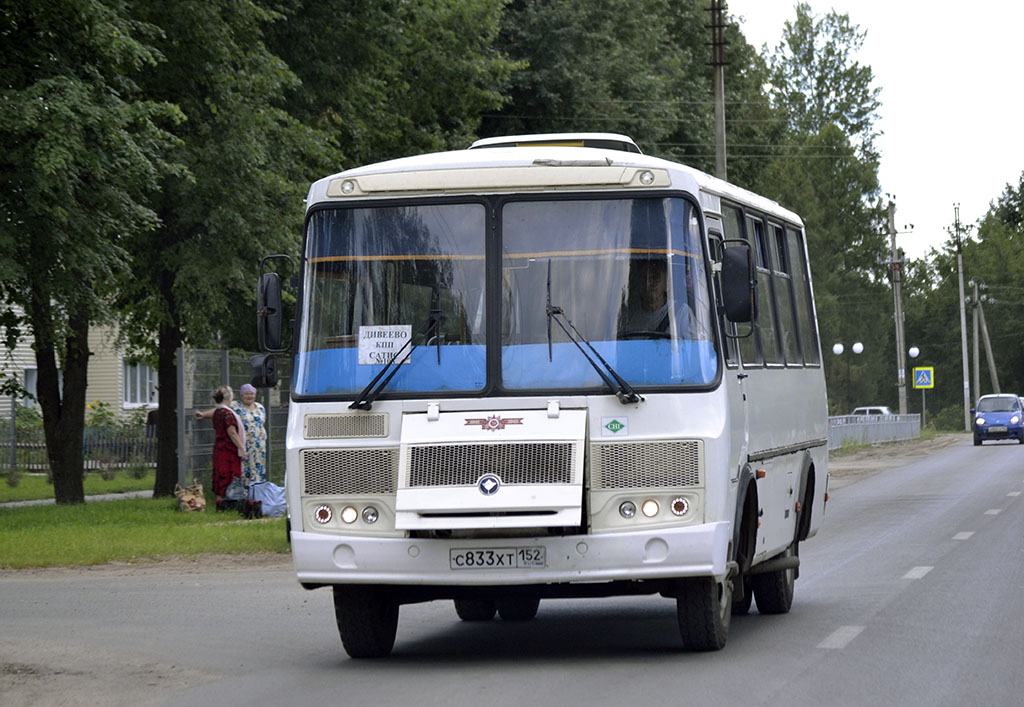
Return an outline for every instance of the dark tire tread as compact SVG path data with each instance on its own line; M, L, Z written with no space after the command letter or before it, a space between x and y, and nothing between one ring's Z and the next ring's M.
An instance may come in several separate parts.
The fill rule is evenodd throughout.
M392 651L396 637L399 612L399 604L380 587L356 585L334 586L334 603L337 626L344 649L351 658L378 658L388 656Z

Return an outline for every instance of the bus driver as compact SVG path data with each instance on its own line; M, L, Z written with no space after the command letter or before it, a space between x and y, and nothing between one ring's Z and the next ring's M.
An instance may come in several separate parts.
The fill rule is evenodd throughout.
M668 264L662 259L633 260L631 265L628 292L624 293L624 301L620 313L619 338L670 338L670 325L668 287ZM686 286L686 301L677 302L676 327L680 335L693 339L710 339L709 333L701 331L696 314L693 310L693 270L687 266L685 270Z

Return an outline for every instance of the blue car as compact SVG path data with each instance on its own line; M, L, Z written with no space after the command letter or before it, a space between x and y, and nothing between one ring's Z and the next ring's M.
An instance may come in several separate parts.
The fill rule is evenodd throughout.
M979 399L976 407L972 412L975 416L973 425L974 445L979 446L986 440L997 440L1016 439L1019 443L1024 444L1024 413L1020 399L1014 394L995 394L983 396Z

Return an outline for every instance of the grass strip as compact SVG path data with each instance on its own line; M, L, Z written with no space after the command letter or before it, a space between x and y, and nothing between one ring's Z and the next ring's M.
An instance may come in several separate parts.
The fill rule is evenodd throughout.
M17 486L11 487L6 482L6 474L0 479L0 503L54 498L53 484L48 482L44 474L19 474ZM94 495L153 489L155 480L154 471L149 471L140 479L133 478L121 472L113 479L105 481L99 473L93 472L86 473L83 482L86 495Z
M284 517L247 520L233 511L218 513L209 507L205 512L185 513L176 509L174 500L141 498L87 503L68 506L39 506L0 509L0 568L9 569L103 564L110 562L132 562L169 556L193 556L212 553L221 554L288 553Z

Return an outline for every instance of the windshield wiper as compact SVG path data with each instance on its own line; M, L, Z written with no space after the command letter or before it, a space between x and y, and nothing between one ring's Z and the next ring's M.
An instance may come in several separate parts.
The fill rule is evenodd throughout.
M379 396L412 353L420 344L412 344L414 337L410 337L360 393L354 401L349 405L350 409L370 410L373 403ZM431 307L428 319L424 326L415 336L427 341L432 331L437 340L438 348L437 352L438 364L440 364L440 326L443 319L440 307L439 287L435 287L432 297Z
M549 355L549 362L552 358L552 346L551 321L555 322L576 346L609 388L616 396L622 404L629 404L644 401L643 397L605 361L593 346L578 330L560 307L551 305L551 259L548 263L547 284L547 304L546 308ZM597 360L593 359L581 345L585 343ZM565 320L564 325L559 317ZM565 324L572 330L568 329Z

